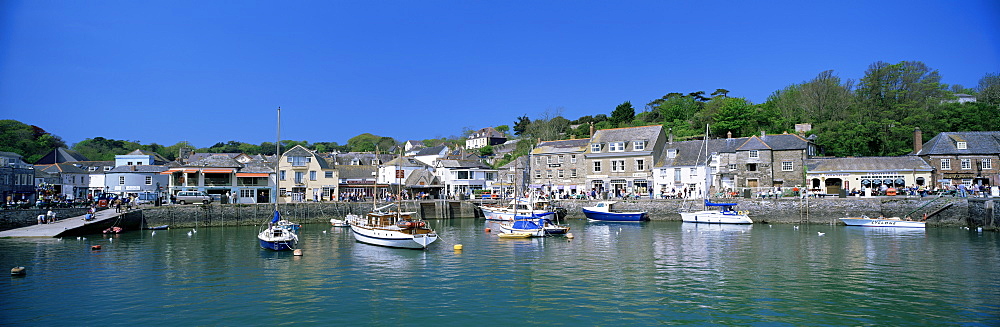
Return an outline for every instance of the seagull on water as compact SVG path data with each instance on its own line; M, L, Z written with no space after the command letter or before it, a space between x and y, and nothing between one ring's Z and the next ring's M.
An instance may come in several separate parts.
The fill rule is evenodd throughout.
M824 236L825 234L826 233L820 232L818 232L818 236Z
M794 230L798 230L799 228L799 226L793 226L793 227Z
M192 231L189 231L187 234L189 237L193 235Z

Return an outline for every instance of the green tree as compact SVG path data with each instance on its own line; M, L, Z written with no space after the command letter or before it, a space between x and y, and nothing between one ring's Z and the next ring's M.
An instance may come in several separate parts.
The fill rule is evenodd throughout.
M977 90L978 94L977 101L995 105L1000 105L1000 76L996 73L988 73L979 80Z
M488 145L483 147L478 150L480 156L487 157L487 156L491 156L494 154L494 150L492 146Z
M515 135L520 136L526 132L528 128L531 123L531 121L527 115L517 117L517 121L515 121L513 129L515 131Z
M611 123L617 126L624 126L633 120L635 116L635 111L629 100L617 106L612 112L610 119Z
M506 135L510 128L508 125L500 125L495 127L494 128L494 129L503 134Z
M130 141L109 139L100 137L86 139L75 144L72 149L91 160L98 161L113 161L116 155L124 155L137 149L141 149L141 145L136 141Z
M66 144L57 136L51 134L38 126L30 125L14 120L0 120L0 151L11 152L21 155L26 163L33 163L40 159L47 153L53 149L66 146Z

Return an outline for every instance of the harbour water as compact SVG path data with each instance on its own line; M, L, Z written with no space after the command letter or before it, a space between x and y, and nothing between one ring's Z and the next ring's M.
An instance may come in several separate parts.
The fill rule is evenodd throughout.
M575 238L499 239L485 220L461 219L431 222L443 239L426 251L384 248L355 242L349 229L313 223L301 228L302 257L262 250L256 244L257 227L223 227L150 231L134 231L111 237L96 235L78 239L0 239L1 267L26 266L27 276L7 278L0 290L0 325L381 325L458 326L481 325L753 325L1000 325L1000 236L957 228L926 229L861 228L821 225L764 225L740 226L684 224L679 222L603 223L569 220ZM463 244L463 251L453 251L453 244ZM102 249L94 252L89 247L100 244Z

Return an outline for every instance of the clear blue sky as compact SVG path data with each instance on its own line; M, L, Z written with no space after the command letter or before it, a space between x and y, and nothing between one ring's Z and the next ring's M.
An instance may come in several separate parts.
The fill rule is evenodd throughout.
M631 101L637 109L669 92L731 90L730 95L761 103L773 92L831 69L843 79L859 79L871 62L921 61L941 73L944 83L974 87L985 73L1000 72L1000 1L626 1L0 1L0 119L12 119L41 127L72 144L94 136L167 145L186 140L199 147L232 140L257 144L275 139L275 108L282 107L282 139L346 143L349 138L367 132L400 140L435 138L461 134L462 129L510 124L523 113L534 119L557 111L570 120L586 115L609 114L620 102Z

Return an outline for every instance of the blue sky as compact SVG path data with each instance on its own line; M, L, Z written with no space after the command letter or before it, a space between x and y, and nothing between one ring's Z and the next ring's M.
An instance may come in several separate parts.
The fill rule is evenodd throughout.
M731 90L730 95L761 103L773 92L831 69L843 79L859 79L871 62L921 61L941 73L944 83L974 87L985 73L1000 72L1000 2L994 1L600 1L0 1L0 117L40 126L71 144L96 136L169 145L186 140L199 147L232 140L257 144L275 139L275 108L282 107L282 139L346 143L349 138L366 132L402 140L460 136L462 129L511 124L521 115L537 118L558 113L571 120L584 115L609 114L620 102L631 101L638 109L669 92Z

